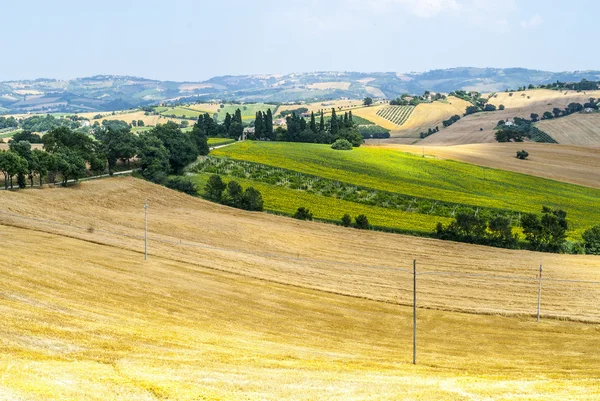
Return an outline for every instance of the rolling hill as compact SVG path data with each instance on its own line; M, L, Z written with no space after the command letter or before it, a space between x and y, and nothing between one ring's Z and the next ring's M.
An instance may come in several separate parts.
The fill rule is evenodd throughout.
M572 115L562 118L539 122L536 126L544 131L561 144L569 144L594 147L600 147L600 113L597 112L588 114L582 113Z
M483 92L501 91L529 84L544 84L559 81L600 80L600 71L563 72L557 73L517 68L503 69L465 67L419 73L400 74L395 72L375 73L347 72L325 72L266 75L231 76L215 77L203 82L183 82L161 81L136 77L103 75L69 80L41 79L26 81L14 81L0 82L0 110L6 114L17 114L31 112L84 112L120 110L168 101L209 101L215 99L232 100L248 102L278 102L319 101L343 98L360 99L369 96L392 99L404 93L422 94L425 90L446 93L459 89L476 90Z
M518 277L534 277L541 254L496 249L343 228L230 209L131 178L116 178L84 183L76 187L0 193L4 207L0 217L0 229L5 247L16 251L0 253L0 271L5 278L0 297L3 322L0 332L0 395L8 400L88 399L92 400L169 399L185 400L202 399L362 399L435 398L440 400L513 399L560 399L591 400L600 396L596 326L580 321L600 321L595 301L600 295L598 285L545 281L542 323L529 316L536 310L536 283ZM547 279L600 281L597 256L542 255ZM419 276L418 366L411 365L412 327L412 276L396 268L410 268L415 257L421 272L435 271L472 276ZM149 201L150 258L143 261L144 199Z

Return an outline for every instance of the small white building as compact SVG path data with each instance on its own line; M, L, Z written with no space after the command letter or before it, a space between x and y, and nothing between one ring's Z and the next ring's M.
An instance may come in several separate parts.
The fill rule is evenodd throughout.
M505 126L513 126L516 124L512 121L506 121L505 124Z
M593 108L585 108L584 111L586 113L591 113L595 111Z

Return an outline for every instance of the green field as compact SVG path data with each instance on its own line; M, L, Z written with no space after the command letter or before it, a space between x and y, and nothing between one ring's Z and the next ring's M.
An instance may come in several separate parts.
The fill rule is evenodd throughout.
M266 112L269 108L274 113L277 106L259 103L256 104L250 104L238 105L234 104L230 105L226 105L222 108L218 109L217 113L220 121L224 120L226 113L230 113L232 116L239 108L242 114L242 119L247 121L254 120L258 111Z
M430 234L435 228L437 222L449 223L450 219L373 206L368 206L333 198L329 198L301 191L244 179L235 178L244 188L251 186L260 191L264 199L265 210L282 214L291 215L300 207L307 207L314 215L314 219L339 222L345 213L350 214L353 218L361 214L367 215L370 224L380 228L387 228L401 232L414 233L421 235ZM210 174L195 174L194 178L202 193ZM224 181L228 182L234 178L229 177L223 177Z
M576 238L583 230L600 223L600 190L500 170L496 170L452 161L425 158L392 150L362 147L349 152L333 151L328 145L256 142L248 141L213 151L211 156L226 156L231 158L269 165L370 188L417 197L490 208L539 213L543 205L559 208L566 210L571 224L570 238Z
M226 138L208 138L208 145L211 146L217 146L233 143L236 141L234 139Z
M204 114L199 111L194 110L184 107L174 107L172 108L160 107L155 110L164 116L170 116L174 115L178 118L184 117L185 118L198 118L199 114Z

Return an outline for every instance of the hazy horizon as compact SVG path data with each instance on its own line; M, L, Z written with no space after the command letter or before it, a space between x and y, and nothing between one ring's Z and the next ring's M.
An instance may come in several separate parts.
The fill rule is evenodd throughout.
M553 6L542 0L510 0L499 2L492 0L330 0L292 0L286 3L259 0L251 4L237 0L204 4L188 0L177 0L168 4L155 1L103 2L103 7L71 0L60 0L50 3L34 0L26 3L9 0L3 6L6 15L16 16L0 24L0 44L8 56L0 74L0 81L47 78L68 79L98 75L124 75L175 81L201 81L224 75L284 74L295 72L342 71L378 72L390 71L403 73L468 66L484 68L523 68L555 72L600 69L599 57L590 49L587 39L591 36L600 4L576 0L567 8Z

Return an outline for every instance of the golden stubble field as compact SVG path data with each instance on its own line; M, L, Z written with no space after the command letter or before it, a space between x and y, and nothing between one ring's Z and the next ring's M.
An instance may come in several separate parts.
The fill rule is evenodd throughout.
M554 138L557 142L562 143L576 144L591 147L600 148L600 113L596 113L586 114L576 114L557 119L543 121L537 124L539 128Z
M504 104L505 110L501 111L477 113L464 117L459 121L448 128L442 129L439 133L426 138L419 143L430 145L456 145L474 143L495 143L494 130L499 120L509 120L517 117L530 119L531 113L536 113L541 117L545 111L551 111L555 108L564 109L569 103L576 102L583 104L591 97L600 98L600 91L579 92L573 91L557 91L542 89L535 89L511 94L503 92L495 95L498 97L492 97L489 102L497 106ZM560 140L556 139L559 143L569 145L588 145L585 139L578 135L565 134L560 136ZM568 120L562 124L567 124L566 128L570 131L574 128L568 123L573 120ZM561 117L555 123L561 122L565 117ZM572 118L577 119L580 115ZM565 129L564 125L560 128Z
M597 399L600 395L600 356L597 351L599 289L593 285L572 286L547 283L543 307L547 314L565 314L588 323L545 318L539 324L529 315L536 310L536 281L467 280L441 276L419 277L419 356L419 366L411 366L411 275L393 268L410 268L412 258L418 258L420 271L430 270L491 275L515 275L534 278L537 264L543 258L548 278L600 280L599 258L510 251L336 227L225 208L131 178L116 178L86 183L67 189L47 189L0 193L4 207L0 219L0 232L6 252L0 253L0 308L4 320L0 328L0 393L3 400L256 399L337 399L437 399L441 400L520 399ZM144 199L150 203L150 260L143 262L143 241L132 237L142 234ZM13 216L52 220L69 226Z

